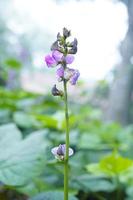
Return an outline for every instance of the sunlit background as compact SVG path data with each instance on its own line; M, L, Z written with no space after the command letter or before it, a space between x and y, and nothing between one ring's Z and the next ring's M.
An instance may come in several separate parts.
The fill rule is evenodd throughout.
M53 0L40 0L36 1L30 0L13 0L12 2L14 10L14 18L8 20L8 25L15 33L20 35L24 32L31 35L30 31L34 30L34 35L30 41L34 47L33 56L33 63L36 68L41 68L45 65L43 61L44 61L44 55L48 53L50 44L55 40L56 35L58 31L62 31L62 28L65 27L71 29L73 35L77 37L79 42L78 49L78 53L75 60L73 67L79 68L81 74L81 78L88 80L98 80L104 78L115 65L115 64L119 62L121 58L118 49L120 43L123 39L126 33L127 29L127 11L126 7L123 3L115 1L107 0L102 0L90 1L84 0L80 1L72 0L68 0L64 1L60 0L55 1Z

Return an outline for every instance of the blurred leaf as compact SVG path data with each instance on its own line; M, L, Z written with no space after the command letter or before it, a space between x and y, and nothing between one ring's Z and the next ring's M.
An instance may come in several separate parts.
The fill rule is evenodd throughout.
M12 186L25 184L27 181L31 181L34 177L38 176L42 171L44 167L45 161L45 149L47 145L44 141L44 135L42 134L32 134L26 138L27 139L22 140L20 131L17 128L14 124L8 124L10 125L5 125L0 127L0 175L0 179L4 184L8 185L12 185Z
M39 127L40 125L40 123L34 118L35 117L31 115L23 112L15 112L13 116L14 122L20 127L24 128Z
M63 195L64 196L63 192L55 191L51 191L47 192L41 193L40 194L28 200L63 200L64 199ZM69 200L77 200L77 198L71 195L69 195Z
M51 189L49 185L43 181L42 182L41 178L35 178L37 179L33 179L31 183L30 181L28 184L21 186L17 187L16 185L15 189L18 191L31 197L36 195L41 192L44 191Z
M126 170L133 165L133 161L128 159L121 156L116 152L113 152L111 155L107 156L103 159L100 162L100 166L101 170L108 174L119 174L124 171Z
M0 109L0 124L9 122L11 117L11 115L10 117L11 113L9 109Z
M37 114L35 115L34 115L37 120L39 120L40 123L45 127L51 128L55 128L56 130L58 123L59 122L55 119L53 119L55 118L49 115L43 115Z
M19 69L21 66L21 62L16 59L12 58L5 60L5 64L9 67L16 69Z
M129 168L133 166L133 161L129 159L125 158L121 156L116 152L113 152L113 153L109 155L104 158L97 164L91 164L86 166L88 167L86 167L88 171L93 173L96 174L105 174L110 176L113 175L118 175L124 172L129 169Z
M85 133L80 136L80 140L79 145L78 143L79 148L97 148L101 141L100 142L100 137L98 135L94 134Z
M101 177L96 177L85 174L86 175L78 176L77 177L75 180L76 183L78 187L78 189L88 192L88 191L95 192L103 191L106 192L113 192L111 191L115 190L115 185L111 182L110 181L105 179Z

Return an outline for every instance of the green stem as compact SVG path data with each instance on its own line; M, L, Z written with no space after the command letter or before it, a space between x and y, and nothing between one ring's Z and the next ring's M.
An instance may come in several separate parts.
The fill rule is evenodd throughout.
M63 84L64 82L64 96L65 108L65 112L66 128L66 149L64 163L64 200L68 200L68 169L69 153L69 119L68 110L68 106L67 91L67 83L64 79Z

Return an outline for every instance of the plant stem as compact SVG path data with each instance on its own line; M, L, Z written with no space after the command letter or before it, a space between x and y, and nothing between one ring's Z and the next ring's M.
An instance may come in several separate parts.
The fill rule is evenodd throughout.
M69 153L69 119L68 110L68 106L67 91L67 83L64 79L63 84L64 82L64 96L65 108L65 112L66 128L66 149L64 163L64 200L68 200L68 169Z

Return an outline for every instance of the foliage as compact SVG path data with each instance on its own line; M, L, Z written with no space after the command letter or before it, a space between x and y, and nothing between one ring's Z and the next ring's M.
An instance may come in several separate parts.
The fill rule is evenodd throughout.
M9 125L4 125L0 127L0 149L1 153L0 158L0 180L6 185L14 186L17 185L17 186L22 185L28 182L33 178L37 176L42 172L44 164L45 164L45 150L48 144L44 140L44 134L42 133L38 134L34 133L30 135L23 140L20 132L14 124L7 124Z
M65 141L64 134L64 118L62 102L59 103L58 99L54 99L47 95L42 96L19 90L9 90L4 88L0 88L0 125L0 147L1 151L0 160L0 179L3 183L5 187L11 190L15 190L28 196L34 198L43 198L39 195L40 191L44 197L49 198L50 191L62 194L63 186L63 165L55 160L51 153L51 148L56 145ZM72 147L76 153L70 159L69 165L70 171L69 183L70 185L70 194L71 194L81 200L84 199L99 199L99 196L109 200L116 197L118 186L116 179L119 177L119 184L124 198L128 197L132 198L131 192L133 187L133 173L132 160L133 156L132 152L133 142L133 129L132 125L124 128L116 123L105 124L101 119L101 113L98 109L88 106L88 103L83 105L71 100L70 109L70 123L71 129L70 138ZM71 113L77 113L74 115Z

